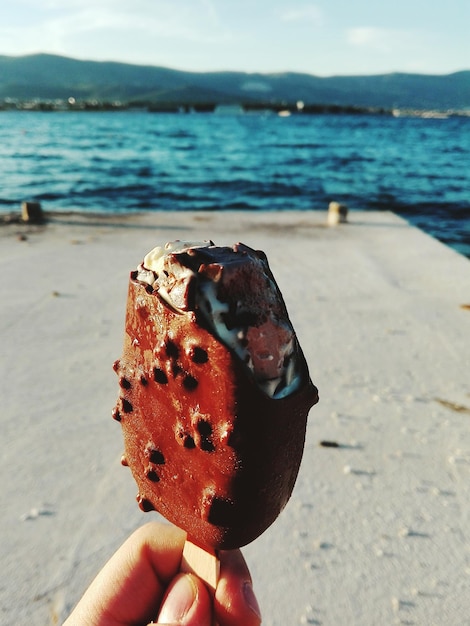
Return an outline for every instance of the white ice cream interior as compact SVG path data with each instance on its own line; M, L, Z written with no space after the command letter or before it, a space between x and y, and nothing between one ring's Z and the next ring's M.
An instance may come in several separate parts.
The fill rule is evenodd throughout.
M259 327L240 327L228 328L223 317L229 312L229 303L218 300L217 293L217 283L207 279L197 281L195 308L199 310L212 328L214 333L222 342L233 350L252 372L258 384L268 396L276 399L288 396L296 390L300 383L298 360L295 350L294 331L288 320L277 320L271 314L266 323ZM213 242L173 241L162 247L156 247L146 255L137 272L137 280L152 286L167 303L174 309L184 313L178 302L179 295L178 286L184 291L184 286L198 275L190 268L178 264L177 281L170 277L168 272L170 255L190 249L213 246ZM237 302L237 309L244 312L244 302ZM276 289L269 278L266 282Z

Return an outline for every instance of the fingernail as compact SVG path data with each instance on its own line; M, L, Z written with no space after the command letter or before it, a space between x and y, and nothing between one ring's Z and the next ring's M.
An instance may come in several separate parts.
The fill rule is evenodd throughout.
M260 608L253 590L252 584L249 582L245 582L243 585L243 593L245 601L247 605L254 614L261 620L261 613Z
M170 623L179 622L183 620L190 610L196 598L197 591L190 575L182 575L174 584L164 601L159 614L158 619L158 623Z

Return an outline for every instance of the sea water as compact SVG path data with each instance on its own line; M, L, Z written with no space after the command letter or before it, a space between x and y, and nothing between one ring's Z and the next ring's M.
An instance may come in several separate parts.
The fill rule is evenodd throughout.
M470 118L428 119L382 115L293 115L285 118L274 114L219 115L213 114L154 114L146 112L0 112L0 212L17 210L22 200L37 200L46 211L63 210L117 213L136 211L200 210L207 211L234 209L252 211L287 210L326 210L331 200L346 203L351 210L392 210L470 258Z

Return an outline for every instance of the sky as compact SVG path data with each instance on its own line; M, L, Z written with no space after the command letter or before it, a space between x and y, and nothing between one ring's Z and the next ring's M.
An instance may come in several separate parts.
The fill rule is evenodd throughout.
M224 0L13 0L0 0L0 55L17 56L42 52L90 60L108 60L194 71L229 70L268 73L292 71L324 76L339 75L365 75L398 72L445 74L470 68L470 0L448 0L444 2L428 0Z

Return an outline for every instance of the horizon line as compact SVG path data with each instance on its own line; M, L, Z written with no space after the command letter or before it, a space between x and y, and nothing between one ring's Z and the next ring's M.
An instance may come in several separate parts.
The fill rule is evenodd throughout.
M399 75L441 77L450 76L462 73L470 72L470 68L466 68L444 72L435 73L414 71L392 70L380 72L366 73L341 73L324 75L292 69L276 70L271 71L230 69L191 70L157 64L146 62L139 62L110 59L102 59L84 58L61 53L53 52L40 51L20 54L7 54L0 52L0 57L4 57L12 59L18 59L37 56L50 56L79 62L90 63L109 64L126 65L136 67L143 67L168 70L176 72L194 74L239 74L263 76L276 76L286 74L295 74L322 79L335 78L372 77Z

